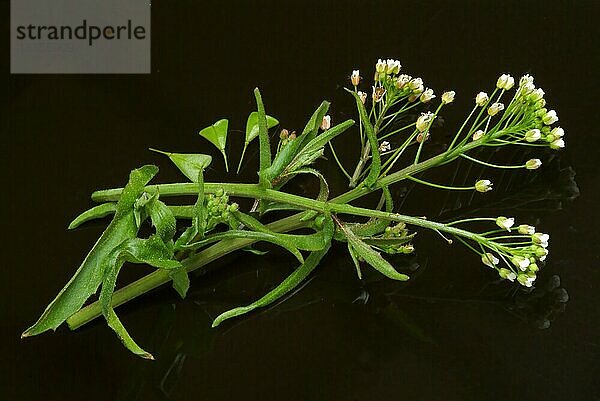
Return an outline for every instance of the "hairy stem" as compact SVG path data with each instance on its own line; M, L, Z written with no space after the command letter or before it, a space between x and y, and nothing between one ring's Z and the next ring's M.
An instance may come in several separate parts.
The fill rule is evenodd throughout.
M479 235L442 224L414 217L354 207L347 204L378 189L395 183L439 165L445 164L454 160L462 154L502 135L500 131L489 138L484 138L453 149L422 162L407 167L378 180L373 189L361 185L327 202L322 202L276 191L260 189L258 185L252 184L205 183L205 193L211 193L221 188L233 196L240 196L276 200L298 205L307 209L352 214L369 217L377 217L404 222L429 229L441 231L461 237L483 240ZM245 239L223 240L182 261L188 272L201 268L220 257L249 245L255 241ZM158 270L114 292L112 302L114 308L172 280L165 271ZM70 328L74 330L101 315L101 306L97 301L79 310L66 320ZM193 195L197 193L197 183L183 183L181 184L163 184L147 186L148 191L157 191L163 196ZM303 213L299 213L269 224L269 229L278 232L291 231L302 227L306 224L301 220ZM92 199L96 201L113 201L118 199L122 189L111 189L93 192Z

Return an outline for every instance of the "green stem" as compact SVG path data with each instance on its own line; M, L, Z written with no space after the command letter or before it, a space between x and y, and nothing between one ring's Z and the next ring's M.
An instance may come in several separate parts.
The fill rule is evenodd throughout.
M361 185L337 197L326 203L287 194L289 196L302 199L302 203L308 201L312 205L338 212L377 217L382 217L423 227L446 232L450 234L481 241L486 240L479 235L463 230L418 218L393 214L354 207L345 204L382 188L403 180L410 176L439 165L447 163L459 157L458 148L453 151L444 153L417 164L411 165L401 170L380 179L372 189ZM114 292L111 304L116 307L170 281L171 277L165 271L157 270ZM235 239L222 241L182 261L188 272L199 269L222 256L250 245L255 241L245 239ZM83 325L101 315L101 304L97 301L79 310L66 320L71 329L75 329ZM197 183L184 183L182 184L172 184L152 185L145 188L149 191L159 191L162 196L192 195L197 194ZM260 189L257 184L237 184L205 183L205 193L211 193L221 188L233 196L240 196L247 191L257 194ZM272 223L267 227L276 232L292 231L303 227L306 223L301 220L304 213L302 212ZM118 200L122 189L111 189L95 192L91 198L96 201ZM483 139L466 144L460 149L465 152L471 149L484 144ZM286 197L286 201L292 200ZM363 209L366 213L362 214Z

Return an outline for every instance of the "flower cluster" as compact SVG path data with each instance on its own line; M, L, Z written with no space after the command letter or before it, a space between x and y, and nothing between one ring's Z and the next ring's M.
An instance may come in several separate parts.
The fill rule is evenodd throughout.
M497 270L499 276L503 279L513 281L517 280L522 286L531 287L535 281L540 262L544 262L548 254L549 235L536 232L535 227L523 224L514 229L515 219L501 216L494 220L500 229L489 233L494 236L485 237L479 244L490 251L481 254L482 263ZM499 235L499 232L509 232L511 235Z

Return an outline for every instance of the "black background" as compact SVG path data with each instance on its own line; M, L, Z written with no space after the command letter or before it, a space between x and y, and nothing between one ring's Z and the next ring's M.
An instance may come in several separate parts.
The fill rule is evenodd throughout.
M289 1L154 1L152 5L152 74L103 76L9 75L6 55L2 123L2 269L1 290L2 398L14 400L200 399L293 400L600 400L597 373L600 369L597 227L598 174L597 1L412 1L333 2ZM161 166L160 182L180 179L168 162L147 151L150 146L174 151L211 153L216 156L208 180L255 180L256 158L248 158L241 177L222 174L222 160L196 132L220 118L230 118L231 165L236 165L247 114L254 109L252 87L261 86L267 110L288 128L299 129L323 98L333 101L331 115L335 122L353 116L352 102L341 90L353 68L359 68L368 78L378 57L400 58L406 73L421 76L438 94L447 89L457 90L456 104L446 110L444 126L433 131L442 144L470 108L478 90L491 90L499 73L533 73L566 132L567 148L550 162L536 185L549 188L562 185L558 177L572 167L580 193L512 211L514 200L485 209L529 219L551 234L551 254L538 286L558 275L570 298L563 313L556 313L549 328L539 330L539 316L550 301L494 282L493 274L461 246L450 246L426 232L416 240L417 257L395 259L399 267L417 263L422 267L408 286L380 281L360 285L342 246L326 259L312 281L299 294L275 308L214 330L209 323L219 312L257 298L283 278L295 262L277 251L261 258L245 253L226 258L215 272L193 281L190 297L182 302L169 287L145 296L117 310L134 336L159 359L153 363L131 357L101 320L73 333L62 327L55 333L19 341L19 336L70 277L102 229L104 221L67 233L69 219L90 206L89 194L95 189L123 185L129 170L148 162ZM442 192L416 188L402 211L435 216L446 201ZM347 165L354 158L356 141L344 140L338 145ZM337 192L345 185L333 167L326 170ZM122 277L125 282L147 270L132 266ZM521 174L512 185L527 190L526 175ZM476 196L473 205L485 205L484 197ZM501 157L520 157L514 149ZM308 183L295 189L311 191Z

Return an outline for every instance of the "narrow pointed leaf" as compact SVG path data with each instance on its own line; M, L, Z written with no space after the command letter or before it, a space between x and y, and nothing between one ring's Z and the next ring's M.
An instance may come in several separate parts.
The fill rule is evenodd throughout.
M116 203L111 202L109 203L105 203L94 207L82 213L78 216L69 224L68 229L74 229L87 222L91 220L103 218L116 212Z
M358 256L365 260L368 264L389 278L396 280L405 281L409 279L409 277L396 271L393 266L380 255L381 254L373 249L354 234L351 229L347 228L343 223L341 227L346 237L349 244Z
M114 218L84 260L74 275L45 310L37 322L23 333L24 337L39 334L50 329L55 329L71 315L80 309L88 298L95 293L102 281L103 273L102 267L103 262L113 249L123 242L136 236L138 231L133 211L133 206L145 187L158 171L157 166L147 165L131 172L128 184L125 187L119 200Z
M168 156L178 169L192 182L197 182L198 172L203 170L211 164L213 158L209 155L201 154L186 154L166 152L150 148L153 151Z
M381 170L381 159L379 149L379 145L374 128L369 118L366 110L360 98L356 92L345 89L354 96L359 114L361 120L364 128L364 130L369 142L371 153L371 163L369 173L365 179L364 182L367 187L372 187L379 177Z
M133 339L129 334L117 316L112 307L111 302L117 278L121 268L125 262L149 264L154 267L168 269L170 270L182 267L179 261L172 260L173 254L172 247L167 246L157 233L148 239L133 238L124 242L113 251L104 261L104 271L100 296L100 300L102 312L106 319L108 324L127 348L136 355L149 359L153 359L152 355L141 348Z
M282 247L291 253L302 263L304 259L295 244L281 236L281 234L272 234L263 232L259 232L242 230L231 230L229 231L210 235L201 240L182 247L184 249L196 250L205 245L225 239L243 238L252 239L258 241L262 241L269 242Z
M228 132L228 119L221 119L210 126L200 131L199 134L203 137L211 142L222 153L227 171L228 171L228 164L227 157L225 152Z
M287 277L282 283L258 300L246 306L236 308L223 313L216 318L213 322L212 327L216 327L224 321L231 318L245 314L255 309L267 306L287 294L305 280L316 267L329 250L329 245L321 250L313 252L307 257L305 262Z
M267 121L265 110L261 94L259 89L255 87L254 93L257 105L257 120L258 124L260 149L259 151L260 155L260 159L259 176L262 176L266 170L271 166L271 154L270 143L268 134Z

